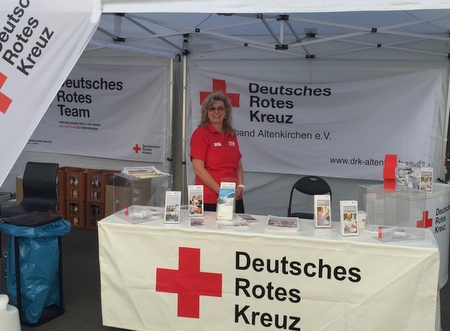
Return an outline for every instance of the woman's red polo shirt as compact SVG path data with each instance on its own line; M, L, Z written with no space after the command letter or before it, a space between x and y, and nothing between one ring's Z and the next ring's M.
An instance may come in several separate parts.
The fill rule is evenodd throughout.
M219 184L224 179L233 179L237 180L237 166L242 156L240 152L236 134L232 136L226 130L224 136L214 129L210 123L207 123L207 127L199 127L193 132L190 143L190 157L199 159L205 162L205 168ZM210 204L216 204L218 195L208 187L196 176L196 185L204 185L204 202Z

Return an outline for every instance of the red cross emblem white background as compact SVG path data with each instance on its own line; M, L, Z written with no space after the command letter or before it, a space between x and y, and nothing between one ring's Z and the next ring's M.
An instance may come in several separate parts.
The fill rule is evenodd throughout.
M157 268L156 273L156 291L161 292L176 293L178 296L178 317L199 318L200 314L200 296L207 296L222 297L222 274L217 273L205 272L200 271L200 249L181 247L179 249L179 256L178 269L171 269Z

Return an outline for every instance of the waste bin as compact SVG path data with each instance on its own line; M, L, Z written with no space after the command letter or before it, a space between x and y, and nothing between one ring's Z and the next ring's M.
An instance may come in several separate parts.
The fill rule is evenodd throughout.
M69 222L54 214L38 212L33 212L2 219L0 230L8 235L6 271L7 269L7 291L11 298L13 304L18 308L22 325L37 326L64 313L62 279L61 242L61 236L70 232L71 226Z

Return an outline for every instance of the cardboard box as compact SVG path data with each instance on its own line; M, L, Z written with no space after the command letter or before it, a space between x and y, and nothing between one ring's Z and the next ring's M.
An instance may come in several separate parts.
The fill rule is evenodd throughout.
M105 217L131 206L143 206L164 207L165 201L165 193L168 188L168 181L171 176L159 176L146 178L142 178L128 175L121 173L114 173L111 180L106 187L105 192Z
M114 186L111 184L107 184L105 190L105 217L114 214Z

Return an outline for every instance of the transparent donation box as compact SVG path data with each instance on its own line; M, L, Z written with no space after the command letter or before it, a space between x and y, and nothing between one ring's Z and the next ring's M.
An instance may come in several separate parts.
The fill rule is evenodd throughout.
M385 190L383 185L363 186L359 186L358 191L358 204L359 208L367 213L365 230L370 232L377 238L382 241L415 240L425 238L426 219L425 215L426 209L426 200L427 196L425 192L410 188L404 187L393 190Z
M117 173L113 175L113 213L131 223L138 223L151 220L160 214L164 212L165 198L165 194L169 189L171 176L166 174L142 178L122 173Z

